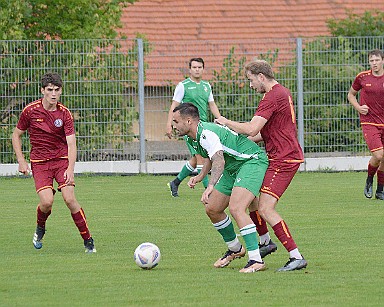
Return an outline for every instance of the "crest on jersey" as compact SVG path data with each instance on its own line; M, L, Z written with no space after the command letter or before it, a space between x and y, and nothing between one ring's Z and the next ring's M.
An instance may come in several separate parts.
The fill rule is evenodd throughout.
M63 126L63 121L60 119L56 119L54 122L55 127L59 128Z
M207 86L204 85L204 89L207 93L208 91L208 90Z

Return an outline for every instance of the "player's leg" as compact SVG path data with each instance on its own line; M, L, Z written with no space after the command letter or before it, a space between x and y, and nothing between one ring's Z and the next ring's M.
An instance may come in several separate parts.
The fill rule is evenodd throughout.
M384 153L383 149L380 149L373 152L372 151L372 156L369 163L368 170L368 174L370 169L370 168L374 168L370 165L378 164L379 165L373 169L376 170L377 178L377 185L375 194L375 198L377 199L384 200L384 194L383 190L384 182L384 164L382 163L383 157L383 153ZM372 197L373 176L368 175L367 177L365 190L364 191L365 196L368 198ZM365 192L370 191L370 194ZM373 171L370 172L373 173Z
M272 227L276 236L289 253L289 261L282 267L277 271L289 271L301 269L306 267L307 263L301 254L291 234L287 224L285 222L275 209L277 203L277 199L273 196L262 192L260 196L259 211L261 215Z
M251 160L241 166L237 173L229 204L229 210L231 214L236 221L243 239L244 239L249 258L247 263L244 268L239 271L243 273L250 273L267 269L261 257L259 249L259 243L255 224L247 213L249 207L259 193L268 164L267 160L260 159L258 160Z
M96 252L94 245L94 241L90 233L84 211L76 199L74 190L76 186L72 185L66 185L64 177L64 173L68 167L68 160L63 159L56 162L55 167L55 179L59 185L58 189L62 194L63 199L66 205L71 212L71 216L75 224L78 229L80 234L84 241L84 245L86 253L91 253Z
M33 238L33 244L36 249L42 248L43 240L46 230L46 222L52 211L52 207L54 198L54 190L49 187L44 189L43 189L38 192L39 199L39 203L37 207L37 223L35 232Z
M36 191L39 197L39 203L36 210L37 219L37 223L35 232L33 236L33 244L36 249L41 249L43 244L43 238L46 231L46 222L51 213L54 197L55 192L53 188L53 175L48 164L50 162L39 163L35 163L31 163L32 170Z
M196 169L198 173L200 173L204 164L204 158L200 155L196 154L195 156L196 158L196 162L197 164ZM209 182L209 178L207 174L203 179L202 182L204 188L207 188Z
M367 171L367 176L364 188L364 195L368 198L372 198L373 194L373 185L374 177L378 170L383 154L383 143L381 131L378 127L371 125L362 125L362 129L365 141L368 147L372 154L368 164Z
M192 173L195 169L197 165L197 160L195 156L196 152L194 148L188 143L186 143L187 146L192 156L186 163L181 170L174 180L170 181L167 185L169 187L172 197L178 197L178 189L181 182L186 178L192 174Z
M84 245L86 253L91 253L96 252L94 245L94 241L90 233L88 226L86 217L84 211L80 205L75 197L74 186L68 186L70 185L61 187L61 191L63 199L71 213L71 216L75 224L78 229L80 234L84 241Z
M225 170L219 182L215 186L215 188L209 197L209 202L205 206L206 213L210 219L215 229L219 232L227 246L227 250L222 257L217 260L214 264L214 267L219 268L226 267L233 259L244 257L246 253L245 249L240 242L234 230L234 227L231 219L224 211L228 206L233 185L235 178L230 176Z
M255 225L247 213L247 209L249 205L255 197L248 189L241 187L234 187L230 199L229 206L229 210L231 214L236 221L241 235L243 237L248 255L248 261L246 265L240 272L249 273L264 270L266 267L263 261L259 252L258 239Z
M271 162L265 175L259 199L258 210L262 218L266 220L268 224L272 227L276 236L289 253L289 261L281 268L277 271L288 271L301 269L306 267L307 263L301 254L289 230L288 226L276 210L276 206L280 197L288 187L300 165L299 163L287 163Z
M259 236L259 251L262 258L263 258L277 250L277 246L271 239L267 225L266 221L261 217L258 211L258 197L255 198L249 207L249 215L251 219L256 226L256 230Z

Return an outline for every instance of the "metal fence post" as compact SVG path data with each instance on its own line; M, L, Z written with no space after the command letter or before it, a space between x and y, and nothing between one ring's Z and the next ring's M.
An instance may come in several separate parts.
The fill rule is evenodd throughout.
M146 161L145 140L145 118L144 95L144 60L143 39L137 39L138 49L138 86L139 108L139 131L140 137L139 135L140 145L140 173L147 173Z
M304 116L303 81L303 57L302 42L302 38L296 38L296 46L297 68L297 101L298 133L298 137L299 143L305 153L304 142Z

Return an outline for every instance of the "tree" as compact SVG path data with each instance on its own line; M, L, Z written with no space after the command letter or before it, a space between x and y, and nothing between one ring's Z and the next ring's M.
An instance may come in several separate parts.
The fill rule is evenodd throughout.
M91 39L114 38L118 36L117 29L121 27L121 21L122 9L130 3L136 2L137 0L57 0L53 1L49 0L0 0L0 39L5 40L30 39L71 39L84 38Z
M327 20L327 25L331 32L333 36L347 36L351 37L364 36L382 36L384 32L384 12L380 12L376 13L369 11L367 11L362 14L355 14L350 11L347 11L348 16L344 19L331 19Z

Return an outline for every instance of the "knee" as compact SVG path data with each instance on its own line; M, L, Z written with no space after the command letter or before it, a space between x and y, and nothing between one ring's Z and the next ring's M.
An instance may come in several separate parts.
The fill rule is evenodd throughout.
M72 195L70 194L68 195L63 195L63 199L66 204L68 207L75 203L76 201L75 197L72 193Z
M240 208L239 208L236 206L234 206L230 204L229 207L229 211L230 213L234 218L236 221L238 217L241 213Z
M258 211L261 216L261 217L265 218L271 210L272 209L271 207L266 205L262 203L259 203L258 206Z
M43 199L40 199L39 207L43 212L47 212L51 210L52 209L53 201L54 200L53 195L52 197L48 197Z
M217 211L215 208L215 206L213 206L208 203L208 204L205 205L205 211L208 217L212 219L213 217L213 219L222 212Z

